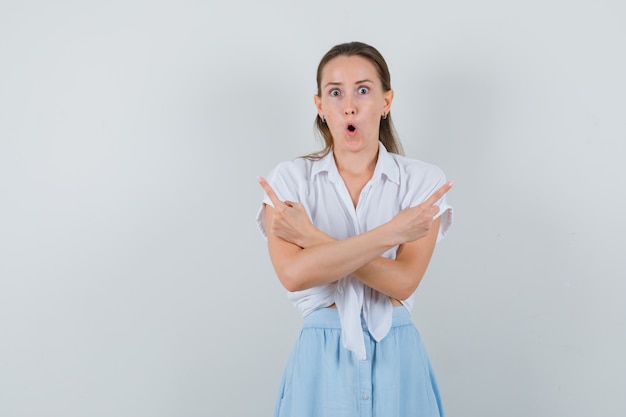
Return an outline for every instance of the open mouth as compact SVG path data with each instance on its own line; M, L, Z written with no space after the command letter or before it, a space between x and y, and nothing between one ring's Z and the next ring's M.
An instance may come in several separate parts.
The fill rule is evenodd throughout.
M347 126L347 130L352 133L356 131L356 127L352 124L350 124Z

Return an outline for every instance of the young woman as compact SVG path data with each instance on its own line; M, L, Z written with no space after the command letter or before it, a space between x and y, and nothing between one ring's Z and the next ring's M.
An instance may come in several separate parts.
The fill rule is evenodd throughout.
M452 211L444 196L451 186L440 169L424 162L404 157L392 125L390 113L393 96L387 64L375 48L359 42L336 45L322 59L317 70L316 125L327 146L318 153L279 164L267 178L258 179L267 195L258 214L258 224L267 241L272 264L290 299L304 316L304 325L285 369L275 413L277 417L367 416L378 417L444 416L440 396L428 356L410 316L414 293L426 270L437 241L444 236L452 221Z

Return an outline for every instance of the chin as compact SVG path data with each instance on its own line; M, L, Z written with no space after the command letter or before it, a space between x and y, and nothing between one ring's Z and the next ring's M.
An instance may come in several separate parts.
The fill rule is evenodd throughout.
M361 138L357 137L347 137L342 139L339 143L339 147L347 151L356 152L362 151L370 146L376 146L376 149L378 149L377 140L375 144L370 141L366 141Z

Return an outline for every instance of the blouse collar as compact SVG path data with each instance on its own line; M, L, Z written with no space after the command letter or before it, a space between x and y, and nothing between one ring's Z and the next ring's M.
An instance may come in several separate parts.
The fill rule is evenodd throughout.
M386 149L383 144L379 141L379 152L374 173L372 179L384 176L389 180L399 186L399 168L391 154ZM343 181L338 171L334 158L333 150L332 147L328 154L321 159L313 162L312 171L312 177L315 179L319 173L326 172L330 181L335 182L339 182Z

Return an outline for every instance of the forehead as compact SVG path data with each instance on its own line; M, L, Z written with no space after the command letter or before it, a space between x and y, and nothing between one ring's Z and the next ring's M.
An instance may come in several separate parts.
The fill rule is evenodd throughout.
M369 60L360 56L339 56L327 62L322 71L322 86L330 82L347 83L365 80L369 80L375 82L380 82L376 68L373 63Z

